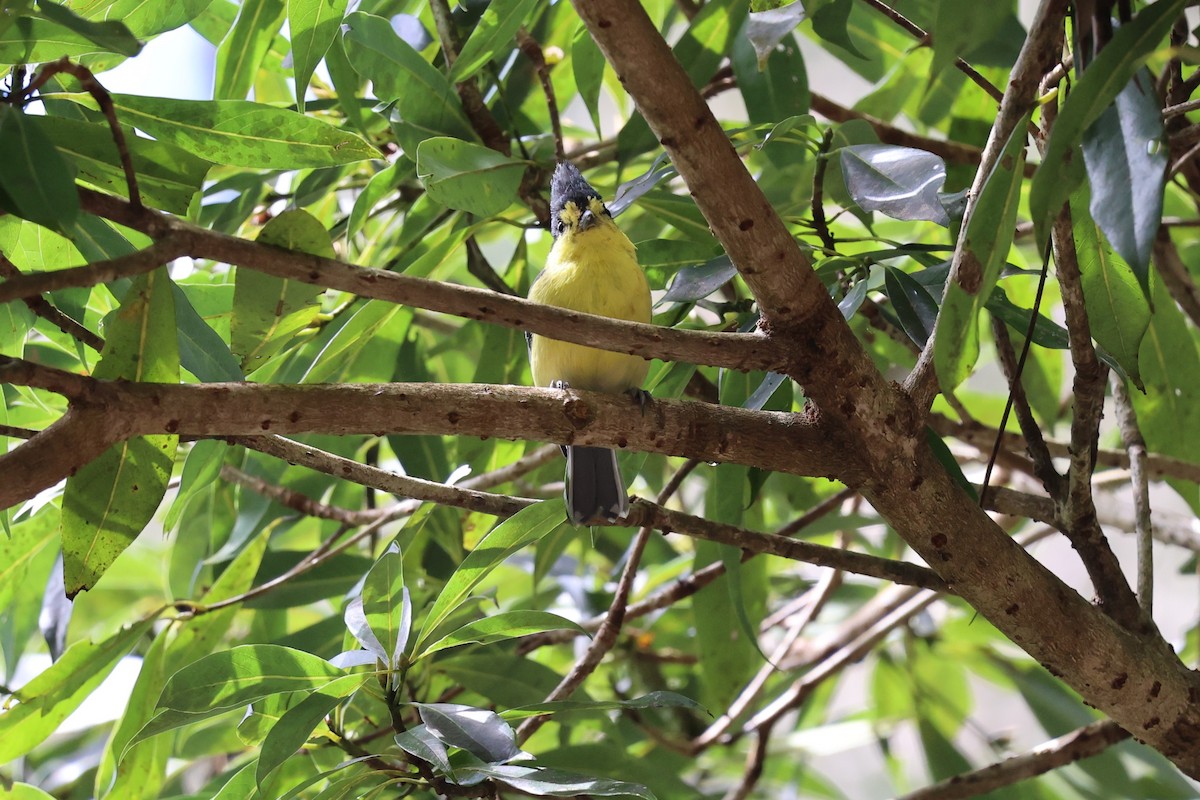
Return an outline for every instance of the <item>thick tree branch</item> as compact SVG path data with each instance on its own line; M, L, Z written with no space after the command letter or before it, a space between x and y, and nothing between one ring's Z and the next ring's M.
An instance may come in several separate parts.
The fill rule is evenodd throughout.
M41 388L63 395L81 408L105 413L120 422L107 438L166 432L195 437L255 436L268 432L284 435L315 432L337 435L388 433L462 435L630 447L713 462L736 461L765 469L798 474L835 467L838 479L853 484L863 473L838 440L819 420L792 413L755 411L690 402L652 401L642 414L630 398L599 393L497 385L415 383L293 386L243 383L180 385L100 381L15 359L0 357L0 382Z
M5 476L0 482L0 509L8 508L29 499L74 474L78 469L97 458L111 445L122 439L120 420L111 420L108 414L98 410L72 409L50 426L6 453L0 453L0 475Z
M870 460L867 479L857 488L919 555L987 619L1096 706L1170 758L1188 774L1200 774L1200 679L1181 663L1167 643L1152 630L1133 634L1099 611L1021 549L950 478L925 443L921 418L934 393L914 390L919 409L879 375L810 269L790 234L756 186L699 95L639 3L634 0L572 0L582 19L671 157L705 217L759 301L768 338L785 346L793 357L786 370L838 430L845 430L850 449ZM1061 0L1048 0L1042 5L1008 93L987 152L998 154L1012 129L1021 123L1050 59L1036 50L1056 51L1063 10Z

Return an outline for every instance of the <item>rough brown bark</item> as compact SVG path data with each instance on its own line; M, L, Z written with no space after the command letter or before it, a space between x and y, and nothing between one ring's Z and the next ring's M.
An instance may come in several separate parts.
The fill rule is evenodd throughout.
M637 0L573 0L575 7L687 183L699 207L761 304L770 340L785 343L793 356L788 370L820 408L820 413L844 429L868 465L860 491L905 539L959 594L1036 659L1138 738L1162 752L1188 774L1200 777L1200 679L1180 662L1166 642L1151 632L1136 635L1121 628L1018 547L952 480L925 445L920 412L910 399L877 373L807 266L788 230L763 197L702 100Z

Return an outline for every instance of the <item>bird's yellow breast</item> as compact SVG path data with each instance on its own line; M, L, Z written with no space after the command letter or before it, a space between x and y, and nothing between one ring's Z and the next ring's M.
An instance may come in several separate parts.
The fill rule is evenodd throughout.
M530 299L543 304L619 319L648 323L652 319L649 287L645 275L637 262L634 245L607 216L591 228L581 232L566 230L555 242L544 269L530 291ZM561 379L576 388L614 393L640 387L648 369L648 362L640 357L610 352L533 335L530 347L531 366L535 385L546 386Z

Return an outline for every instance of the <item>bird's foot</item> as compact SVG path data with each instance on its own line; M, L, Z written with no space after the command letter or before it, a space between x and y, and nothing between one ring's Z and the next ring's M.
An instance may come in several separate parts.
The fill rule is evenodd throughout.
M625 392L638 406L641 413L644 417L647 408L653 399L649 391L639 388L631 388Z

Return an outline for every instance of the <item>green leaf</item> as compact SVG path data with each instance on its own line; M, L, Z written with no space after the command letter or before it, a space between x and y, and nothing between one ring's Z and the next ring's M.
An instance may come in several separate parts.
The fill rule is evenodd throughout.
M337 36L338 28L345 14L347 0L287 0L287 14L292 47L293 73L295 80L295 93L298 111L304 112L304 95L313 72Z
M95 796L100 799L109 796L123 800L149 800L158 796L164 776L169 749L161 740L142 743L130 753L124 753L126 743L153 715L157 698L167 677L165 656L169 639L168 635L158 635L145 654L129 699L104 749L95 777Z
M766 573L761 559L741 564L741 550L725 545L705 541L696 543L695 569L721 560L726 566L726 578L703 589L692 598L696 644L701 666L702 702L711 707L725 708L762 662L751 618L760 619L765 593ZM749 467L726 462L714 468L704 504L705 516L716 522L743 526L749 502ZM742 407L765 375L722 370L719 379L719 398L722 405Z
M319 300L324 291L321 287L242 268L236 271L231 330L231 349L240 357L243 370L252 371L276 353L296 342L296 335L313 323L320 309ZM265 244L329 258L335 257L331 239L321 222L301 208L286 211L270 220L259 233L257 240Z
M938 311L937 300L919 283L907 273L890 266L885 268L885 289L903 329L916 344L923 348L935 327Z
M421 724L401 732L394 737L396 744L405 751L428 763L443 775L450 775L453 770L446 747L429 729L426 725Z
M450 208L486 217L500 213L517 199L517 192L525 170L525 164L483 146L447 137L435 137L421 142L416 152L417 174L432 199Z
M473 588L497 566L519 549L540 539L565 522L565 511L561 502L548 500L529 506L493 528L457 568L426 615L421 631L413 648L419 652L435 630L467 597Z
M20 358L24 352L26 334L34 325L36 318L32 311L23 303L18 300L0 304L0 354Z
M178 492L164 519L163 528L168 531L174 529L189 502L200 490L209 485L218 477L229 444L221 440L202 439L193 445L184 462Z
M80 16L91 20L116 19L124 23L134 35L140 38L148 38L184 25L195 19L209 7L213 0L115 0L72 0L72 9Z
M18 702L0 714L0 761L7 763L29 752L48 737L99 685L118 663L150 629L157 617L157 613L119 631L101 642L81 641L70 646L59 660L13 693Z
M129 57L137 56L143 46L120 18L103 21L94 21L84 18L65 6L55 3L50 0L38 0L38 8L43 17L68 29L82 36L105 50Z
M965 476L961 467L946 444L933 429L926 426L926 440L937 459L953 480L974 500L978 501L978 493L975 487Z
M199 315L182 289L173 282L172 293L174 298L181 366L203 382L236 382L244 379L244 375L230 348L216 331Z
M948 227L950 220L939 198L946 178L946 164L941 157L920 149L887 145L849 145L838 150L843 179L851 198L865 211L878 211L894 219L931 221Z
M586 635L586 631L576 623L552 613L534 610L518 610L504 612L469 623L428 645L414 660L418 660L440 650L469 643L486 644L553 630L572 630Z
M349 218L346 229L346 238L353 238L362 228L374 208L386 197L396 190L404 179L412 174L413 163L405 158L392 163L372 176L364 189L357 197Z
M485 65L505 48L511 48L517 31L523 25L530 21L530 16L539 5L537 0L494 0L488 4L470 36L463 46L451 69L449 77L452 82L461 83L472 77Z
M1194 444L1200 436L1200 357L1194 337L1184 317L1160 279L1153 275L1151 282L1154 311L1138 359L1146 394L1130 392L1142 433L1151 451L1197 463L1197 454ZM1196 513L1200 514L1200 496L1195 483L1176 480L1168 480Z
M65 585L69 598L91 587L148 524L165 493L178 440L173 434L137 437L114 445L67 480L63 501L63 540ZM92 374L98 379L172 383L179 381L179 359L171 282L164 267L136 278L105 330L106 342L100 362Z
M749 14L745 30L746 37L754 48L759 64L764 64L777 45L785 39L806 17L805 3L799 0L789 4Z
M597 135L601 135L601 125L599 109L600 95L606 63L602 54L586 27L581 24L572 41L571 55L573 75L580 95L588 111Z
M464 139L476 139L473 129L462 110L461 102L449 81L394 31L386 19L361 12L354 12L347 16L344 25L343 43L347 57L362 77L371 81L376 95L382 101L396 103L396 113L403 125L396 133L405 152L412 157L421 141L429 136L451 135Z
M13 525L9 535L0 537L0 608L8 609L18 588L24 586L24 578L35 558L58 537L58 516L52 513L40 513L30 518L22 519Z
M778 46L771 49L765 60L758 54L748 36L739 36L734 39L730 58L739 89L745 102L750 122L756 124L773 124L790 117L806 114L809 108L810 96L805 63L798 44L793 37L789 37ZM752 26L748 19L744 31Z
M1001 25L1013 12L1013 2L992 2L975 6L953 0L939 0L932 30L934 54L930 71L930 82L959 57L965 56L994 36Z
M255 776L256 785L261 789L263 783L270 773L296 754L329 713L347 697L354 692L368 679L369 675L351 675L337 680L310 694L299 703L288 709L268 733L261 746Z
M1070 197L1076 251L1091 333L1097 342L1117 360L1124 372L1137 387L1142 388L1138 365L1138 356L1143 338L1150 323L1151 313L1147 295L1143 292L1133 269L1110 245L1088 212L1088 192L1085 185Z
M410 634L412 621L412 606L408 591L404 586L403 559L398 549L392 548L377 561L365 578L362 593L362 609L367 623L383 649L383 661L395 670L400 663Z
M466 705L447 703L414 703L427 729L444 744L465 750L486 763L503 763L520 754L513 728L495 712Z
M953 390L972 372L979 353L978 324L979 312L987 302L1006 261L1012 241L1022 180L1026 137L1025 126L1023 122L1016 126L1004 150L983 187L970 218L964 226L959 246L963 252L962 284L953 281L947 286L937 323L934 341L934 363L941 386L947 391Z
M675 302L693 302L707 297L736 276L737 270L728 255L721 255L701 265L685 267L676 272L669 287L658 303Z
M273 40L280 29L285 17L285 0L243 0L235 23L217 50L213 100L243 100L249 93Z
M198 101L128 95L113 95L115 111L123 123L143 130L159 140L173 144L201 158L220 164L258 169L293 169L332 166L378 157L378 152L361 138L316 119L288 110L242 100ZM85 94L57 95L93 109L97 106L90 96Z
M459 780L465 780L467 775L494 779L520 792L539 797L560 797L569 798L582 796L607 797L637 797L646 800L655 800L655 795L645 786L622 781L584 776L552 769L497 764L484 767L473 767L461 768L455 773Z
M79 214L79 202L72 171L42 131L39 121L13 106L0 104L0 152L6 155L0 159L0 207L18 216L49 228L60 231L70 226Z
M1081 144L1092 195L1089 207L1092 217L1114 250L1131 268L1144 294L1149 295L1149 270L1152 245L1162 219L1163 194L1167 173L1169 147L1164 142L1164 126L1153 76L1143 67L1117 96L1114 105L1105 110L1087 129Z
M317 689L327 685L346 674L325 660L301 651L276 645L260 644L239 646L206 656L176 672L167 682L158 703L158 707L189 714L195 714L235 709L266 696L281 693Z
M256 773L256 764L254 760L238 770L212 797L211 800L250 800L261 795L257 794Z
M36 787L29 784L21 783L14 783L11 787L6 789L3 796L7 800L55 800L53 796Z
M165 655L161 673L149 673L154 681L145 688L152 698L148 708L131 704L115 729L107 749L115 755L117 764L124 765L128 758L137 759L144 743L163 731L190 724L223 712L217 711L207 714L183 714L171 711L154 713L167 677L217 647L240 607L231 605L181 622ZM212 604L241 594L250 588L268 545L269 532L263 532L247 545L226 568L199 601L205 604ZM134 688L139 693L145 666ZM118 775L118 784L113 787L114 792L126 773L123 769Z
M6 29L0 30L0 63L10 64L46 62L62 57L76 58L82 55L98 52L100 48L88 38L61 25L42 18L22 17ZM6 20L6 14L0 20Z
M124 128L125 137L143 201L156 208L178 214L186 212L192 198L202 185L211 163L175 146L135 135L132 129ZM110 129L105 125L88 123L57 116L45 116L38 119L42 133L78 171L80 179L103 191L127 197L127 183Z
M1185 0L1159 0L1141 11L1132 22L1122 26L1096 57L1073 87L1055 122L1040 165L1031 183L1029 195L1030 213L1035 226L1039 251L1045 246L1052 224L1078 183L1078 171L1072 169L1072 161L1078 158L1078 147L1086 130L1098 119L1129 83L1139 68L1167 34L1185 4Z
M856 45L850 33L849 19L855 0L832 0L823 4L812 14L813 31L823 39L842 48L852 55L861 58L867 58Z

